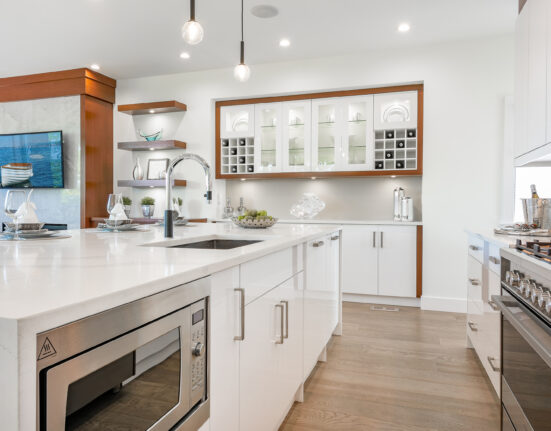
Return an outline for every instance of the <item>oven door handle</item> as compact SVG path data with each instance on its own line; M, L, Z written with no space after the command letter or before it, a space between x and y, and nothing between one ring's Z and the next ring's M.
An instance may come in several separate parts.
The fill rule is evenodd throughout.
M492 301L497 305L503 316L519 333L526 341L551 368L551 337L549 337L549 332L546 331L534 322L532 317L525 311L519 301L512 297L510 298L519 304L517 308L522 311L514 314L504 302L504 297L495 295L492 297ZM527 319L539 329L540 329L544 336L540 336L537 332L527 326L526 322L522 321ZM526 319L520 319L519 316L524 316Z

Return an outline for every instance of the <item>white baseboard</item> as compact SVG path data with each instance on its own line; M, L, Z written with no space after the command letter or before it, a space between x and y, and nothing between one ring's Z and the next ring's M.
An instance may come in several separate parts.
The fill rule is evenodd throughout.
M450 312L467 313L467 300L460 298L454 298L434 297L423 295L421 299L421 309L426 310L442 311L446 312Z
M403 306L420 307L421 303L419 298L391 297L388 296L370 295L343 293L343 302L355 302L362 303L379 304L388 305Z

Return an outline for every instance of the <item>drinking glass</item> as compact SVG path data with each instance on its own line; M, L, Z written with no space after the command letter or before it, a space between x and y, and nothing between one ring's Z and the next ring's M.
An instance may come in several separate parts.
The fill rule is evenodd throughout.
M5 214L13 220L14 225L14 239L19 240L18 230L19 226L18 225L19 221L25 214L26 208L22 206L26 201L26 192L22 190L8 190L6 194L4 205L4 210Z
M112 211L117 204L121 204L122 206L122 194L109 194L107 205L107 210L110 215L111 215Z

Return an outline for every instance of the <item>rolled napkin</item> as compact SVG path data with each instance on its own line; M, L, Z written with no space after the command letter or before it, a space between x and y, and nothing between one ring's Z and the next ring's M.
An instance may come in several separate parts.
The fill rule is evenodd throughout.
M117 203L113 208L111 211L109 218L111 220L128 220L128 218L124 210L124 206L120 203Z
M21 224L26 223L39 223L39 220L37 216L35 211L36 207L34 203L29 201L22 203L16 212L17 221Z

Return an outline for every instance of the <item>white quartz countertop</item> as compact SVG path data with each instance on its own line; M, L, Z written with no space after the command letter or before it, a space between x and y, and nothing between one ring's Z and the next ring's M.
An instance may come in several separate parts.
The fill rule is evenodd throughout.
M290 224L320 224L343 225L383 225L412 226L423 225L423 221L400 222L402 221L384 220L364 220L358 219L354 220L324 219L307 219L303 220L297 219L279 219L277 223ZM219 223L232 221L228 219L216 219L215 221Z
M147 232L124 232L118 233L100 232L94 229L68 231L72 238L64 239L14 242L10 241L0 241L0 319L29 320L34 321L46 316L57 316L46 320L53 324L60 324L78 319L161 291L240 264L244 262L315 238L338 230L340 226L298 225L278 225L266 230L251 230L239 228L229 224L191 224L187 226L174 228L174 241L179 242L193 238L218 235L242 239L261 239L265 241L229 250L213 250L157 247L142 245L165 240L162 227L149 226Z
M476 236L497 246L501 248L504 247L508 247L515 244L517 239L521 239L524 244L527 241L533 241L537 240L541 242L551 242L551 237L525 236L527 235L509 235L497 234L492 230L484 232L480 232L472 230L466 230L467 234L471 235Z

